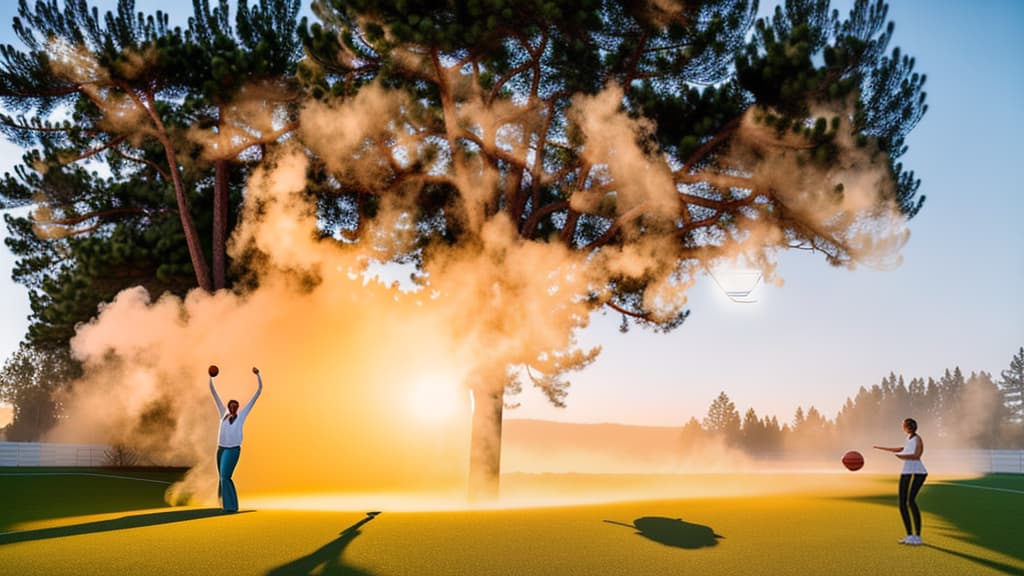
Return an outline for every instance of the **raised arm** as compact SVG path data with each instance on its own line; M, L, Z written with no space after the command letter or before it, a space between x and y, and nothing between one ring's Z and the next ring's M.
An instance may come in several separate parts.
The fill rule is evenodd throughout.
M245 407L240 410L239 414L242 416L247 415L252 408L262 391L263 385L261 377L258 368L254 367L253 372L256 377L258 385L257 390Z
M210 390L215 401L218 411L218 416L224 415L226 411L226 408L221 399L215 387L214 382L214 378L211 376L209 379L209 384Z

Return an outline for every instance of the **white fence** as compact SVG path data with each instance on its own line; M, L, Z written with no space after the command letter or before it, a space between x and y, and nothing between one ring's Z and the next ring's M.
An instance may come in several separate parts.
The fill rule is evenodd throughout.
M941 472L947 470L953 471L962 470L968 470L983 473L1011 473L1024 474L1024 450L937 449L926 453L923 459L929 471Z
M1024 474L1024 450L989 450L990 462L990 472L1019 473Z
M38 443L15 442L0 442L0 466L37 467L95 467L104 465L107 461L107 452L111 446L102 445Z
M922 460L929 473L944 475L983 474L1001 473L1012 474L1024 474L1024 450L990 450L982 449L926 448ZM795 455L780 452L766 454L759 454L758 467L763 471L779 472L794 471L816 471L835 470L843 454L839 452L830 454L824 458L809 454ZM871 474L898 474L904 462L895 458L890 454L867 450L862 453L865 459L863 472Z
M17 442L0 442L0 467L98 467L108 463L108 452L112 449L107 445L38 443ZM929 471L940 473L952 473L968 471L979 473L1009 473L1024 474L1024 450L937 449L933 449L926 454L925 461ZM893 461L891 466L898 466L899 462Z

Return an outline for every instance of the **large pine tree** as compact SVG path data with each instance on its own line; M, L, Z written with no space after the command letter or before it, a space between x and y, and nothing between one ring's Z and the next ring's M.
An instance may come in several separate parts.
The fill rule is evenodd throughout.
M883 244L899 245L905 236L888 228L895 219L913 217L921 207L917 180L897 161L905 151L904 138L924 113L924 77L915 72L913 60L888 47L894 30L883 1L858 0L845 19L824 0L792 0L755 24L756 1L726 0L675 4L605 0L472 0L317 0L313 5L319 21L300 28L310 57L300 69L300 78L328 110L389 98L399 103L356 135L320 131L319 141L354 141L343 153L309 140L338 196L344 233L357 238L384 205L403 205L414 220L415 239L391 257L416 261L428 270L439 246L479 247L496 222L507 222L520 243L558 244L595 266L619 253L651 254L642 266L615 270L585 296L590 309L609 308L631 321L661 329L675 329L686 317L684 289L711 262L740 253L765 264L773 250L795 247L822 252L832 264L850 265L871 256ZM552 400L560 403L567 382L558 376L579 364L543 360L560 357L551 350L533 351L504 359L475 375L476 417L472 474L494 489L499 467L502 400L508 365L523 365ZM855 187L848 176L867 170L877 175L869 190ZM584 363L593 357L578 353L569 357Z
M263 149L295 127L286 119L298 98L292 77L301 52L296 32L297 0L266 0L251 7L242 2L232 23L228 0L211 9L207 0L193 0L194 14L185 30L170 27L167 13L136 14L134 0L118 0L117 10L103 14L83 0L44 0L33 4L21 0L13 28L25 48L8 45L0 48L0 101L10 114L0 115L0 127L13 141L49 152L36 160L35 169L89 160L106 162L120 176L152 179L169 185L174 193L163 208L177 215L197 285L207 291L224 287L227 267L224 248L229 230L230 188L238 189L245 176L230 170L231 164L251 164L261 158ZM69 221L98 227L115 214L105 210L87 211L65 199L46 208L58 223ZM258 121L239 111L263 107ZM207 265L212 252L214 270Z
M32 314L23 346L34 353L66 353L77 325L94 317L98 306L129 286L142 286L155 296L168 292L181 296L197 286L207 290L229 287L245 272L245 262L229 266L224 246L235 223L247 175L264 157L267 149L295 128L294 119L301 95L293 73L301 54L296 18L300 0L264 0L252 5L242 1L233 12L228 1L193 0L193 15L186 28L170 28L166 13L137 14L132 0L120 0L116 10L103 15L84 0L21 1L13 27L23 45L0 47L0 99L7 114L0 116L0 129L14 142L33 148L14 172L0 179L0 207L32 206L29 216L5 215L9 236L6 243L17 259L12 278L28 289Z

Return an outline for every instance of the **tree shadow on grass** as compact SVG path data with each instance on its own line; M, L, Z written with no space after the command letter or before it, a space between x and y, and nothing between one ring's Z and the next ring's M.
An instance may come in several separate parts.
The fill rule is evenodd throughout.
M268 572L265 576L304 576L314 574L325 576L373 576L371 573L346 564L341 558L345 549L355 538L361 534L360 528L375 518L378 513L368 513L366 517L343 530L338 537L305 556L277 567Z
M159 525L193 520L224 515L224 511L218 508L194 509L152 513L123 516L119 518L48 528L0 533L0 545L29 541L48 539Z
M635 520L630 524L609 520L605 520L606 523L636 529L636 534L663 545L686 549L696 549L716 546L719 539L725 538L715 533L713 529L707 526L686 522L678 518L674 519L665 517L642 517Z

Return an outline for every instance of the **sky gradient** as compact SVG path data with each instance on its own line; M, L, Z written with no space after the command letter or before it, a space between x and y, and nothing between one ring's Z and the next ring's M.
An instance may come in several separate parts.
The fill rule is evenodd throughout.
M700 418L719 391L727 392L742 412L748 408L789 421L797 406L814 406L831 418L860 385L870 387L891 371L910 377L939 377L944 369L959 366L966 372L985 370L997 376L1024 341L1024 226L1024 186L1012 170L1022 155L1024 64L1018 56L1024 53L1024 2L989 0L969 4L949 1L899 0L890 7L890 18L896 22L894 44L916 58L918 72L926 73L929 111L907 140L910 150L901 160L923 180L920 192L928 197L920 214L910 223L911 239L902 252L903 264L892 271L831 269L821 255L793 252L780 255L778 272L785 282L784 287L761 287L756 304L733 304L705 277L690 291L690 319L677 331L665 336L637 329L619 335L617 315L595 315L593 325L580 336L584 345L602 345L602 356L584 372L574 376L567 409L554 408L536 391L526 389L519 399L521 406L505 417L678 426L694 415ZM28 304L25 290L9 281L13 257L0 246L0 296L4 304L0 357L5 358L15 349L27 326ZM6 1L0 8L0 42L13 42L10 23L16 4ZM21 156L18 149L0 141L0 169L9 170ZM147 12L167 4L151 0L139 0L136 7ZM184 24L184 14L174 13L171 23Z

